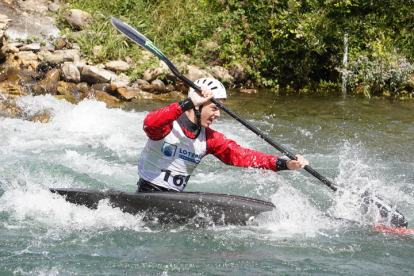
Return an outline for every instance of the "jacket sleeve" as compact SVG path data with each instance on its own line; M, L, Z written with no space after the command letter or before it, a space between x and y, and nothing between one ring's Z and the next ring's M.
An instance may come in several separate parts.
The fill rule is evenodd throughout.
M173 126L173 122L178 119L183 112L182 108L181 108L179 103L174 103L166 107L150 112L146 117L144 121L143 129L148 137L153 140L158 140L164 138L171 130Z
M262 153L258 151L251 150L240 146L234 141L227 138L222 134L209 128L206 131L207 139L207 154L212 154L224 163L228 165L232 165L242 167L251 167L271 170L278 171L276 165L276 161L278 158L278 156L273 156Z

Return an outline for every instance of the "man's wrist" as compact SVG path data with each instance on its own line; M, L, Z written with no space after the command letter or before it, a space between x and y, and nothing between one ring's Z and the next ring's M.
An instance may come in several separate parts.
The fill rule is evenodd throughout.
M276 161L276 169L280 171L283 170L289 170L288 166L287 165L288 161L289 161L291 160L286 157L279 157Z

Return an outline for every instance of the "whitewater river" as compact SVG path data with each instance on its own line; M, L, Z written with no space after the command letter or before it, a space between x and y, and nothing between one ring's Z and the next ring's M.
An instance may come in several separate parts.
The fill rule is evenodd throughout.
M101 202L96 211L68 203L61 197L49 192L50 187L70 188L115 189L133 192L136 188L137 174L137 159L146 141L141 125L145 116L150 110L169 104L165 102L144 102L121 109L109 109L101 102L88 100L76 105L47 96L21 98L18 102L30 116L46 109L53 114L53 120L45 125L21 119L0 117L0 275L414 275L414 236L397 236L376 231L370 225L376 221L372 213L363 215L360 198L352 192L367 189L402 212L414 228L414 123L414 101L404 102L336 96L279 96L271 93L259 95L244 95L234 92L228 106L294 153L301 153L310 160L313 168L336 183L341 188L336 193L305 171L275 173L227 166L211 156L204 158L186 190L236 194L273 202L277 209L256 219L251 225L239 226L160 225L156 223L142 221L142 215L130 215L110 207L107 202ZM276 150L226 114L212 125L243 146L278 155ZM333 220L326 215L350 219L359 222L354 224Z

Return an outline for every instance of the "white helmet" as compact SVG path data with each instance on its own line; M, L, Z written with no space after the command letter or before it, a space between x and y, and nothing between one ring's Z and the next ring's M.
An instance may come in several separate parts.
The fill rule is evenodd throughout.
M202 78L195 81L195 84L199 86L205 86L209 88L213 93L214 94L214 98L219 99L227 99L227 95L226 90L223 84L219 81L215 79L211 78ZM188 95L188 97L191 97L192 93L194 93L194 89L190 88Z

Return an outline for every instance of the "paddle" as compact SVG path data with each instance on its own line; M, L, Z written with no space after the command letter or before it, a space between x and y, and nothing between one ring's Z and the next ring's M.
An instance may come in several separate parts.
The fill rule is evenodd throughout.
M160 49L154 45L154 43L132 27L121 20L116 18L112 18L111 21L115 28L117 29L129 38L143 47L155 55L164 62L165 62L175 76L191 87L196 91L201 92L200 88L190 80L181 74L171 61L164 55ZM270 138L270 137L242 118L222 103L213 98L211 102L215 104L224 111L260 137L282 153L291 159L296 161L296 157L286 149ZM397 210L394 210L389 206L382 202L377 198L365 192L363 197L365 202L373 202L379 209L381 217L389 221L392 226L399 227L407 227L408 223L404 216ZM305 170L311 174L333 190L336 191L337 189L336 185L313 169L309 166L305 166ZM390 217L390 212L393 215Z

